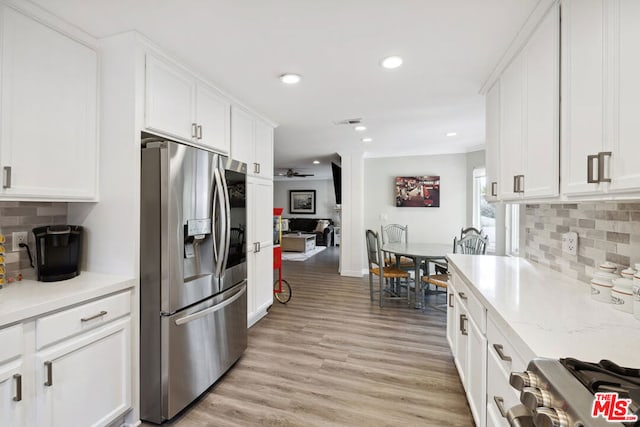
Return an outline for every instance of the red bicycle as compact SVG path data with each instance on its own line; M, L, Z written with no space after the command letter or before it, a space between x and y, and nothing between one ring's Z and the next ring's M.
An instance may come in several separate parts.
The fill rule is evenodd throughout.
M273 262L274 270L278 270L278 279L275 280L273 287L276 300L281 303L285 304L290 301L292 294L291 287L287 281L282 278L282 250L280 246L282 224L281 222L282 208L274 208L274 243L275 245L273 249L274 251Z

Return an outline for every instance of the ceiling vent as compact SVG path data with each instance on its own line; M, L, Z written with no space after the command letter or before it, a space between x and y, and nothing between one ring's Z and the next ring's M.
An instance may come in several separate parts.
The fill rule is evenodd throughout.
M354 125L359 124L362 122L362 118L354 118L350 119L346 119L332 122L336 125Z

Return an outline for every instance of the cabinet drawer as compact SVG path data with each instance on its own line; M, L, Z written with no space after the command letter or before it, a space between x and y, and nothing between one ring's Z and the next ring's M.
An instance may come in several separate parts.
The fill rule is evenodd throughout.
M115 319L123 316L131 312L131 292L127 291L85 304L47 316L42 317L36 321L37 349L39 349L73 335L89 330L93 329Z
M467 292L467 310L470 316L475 322L483 334L486 334L487 322L487 313L485 308L475 296L471 292Z
M504 376L508 379L509 374L514 371L524 371L527 365L523 357L519 354L511 343L507 339L491 317L492 316L488 316L487 327L487 331L488 353L494 355L499 364Z
M519 398L519 394L509 383L508 375L505 375L502 368L502 361L493 349L490 347L488 352L487 365L487 415L500 421L493 425L510 425L502 415L501 411L506 414L506 411L520 403Z
M22 340L23 336L23 328L22 324L8 327L9 328L0 329L0 363L19 356L23 353L23 344Z

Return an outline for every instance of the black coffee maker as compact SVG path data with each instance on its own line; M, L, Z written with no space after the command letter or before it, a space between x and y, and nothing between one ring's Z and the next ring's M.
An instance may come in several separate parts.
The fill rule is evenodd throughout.
M52 225L34 228L33 231L35 238L37 280L45 282L51 282L69 279L79 275L80 257L81 250L83 229L81 226L69 225Z

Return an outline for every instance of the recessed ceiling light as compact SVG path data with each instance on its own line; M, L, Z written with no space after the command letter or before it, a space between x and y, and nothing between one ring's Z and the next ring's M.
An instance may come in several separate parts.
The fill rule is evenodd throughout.
M286 84L295 84L299 83L301 79L301 75L296 74L292 73L286 73L284 74L283 74L279 77L282 82Z
M314 159L313 164L320 164L320 161L316 160L315 161Z
M390 56L385 58L384 58L381 63L382 66L387 69L393 69L397 68L401 66L403 62L402 58L398 56Z
M457 133L455 132L450 132L446 133L447 138L448 137L452 137L457 135Z
M365 137L367 138L362 138L361 141L366 143L374 141L373 140L373 139L369 137Z
M367 129L366 126L360 125L359 126L355 126L355 131L361 132L366 130Z

